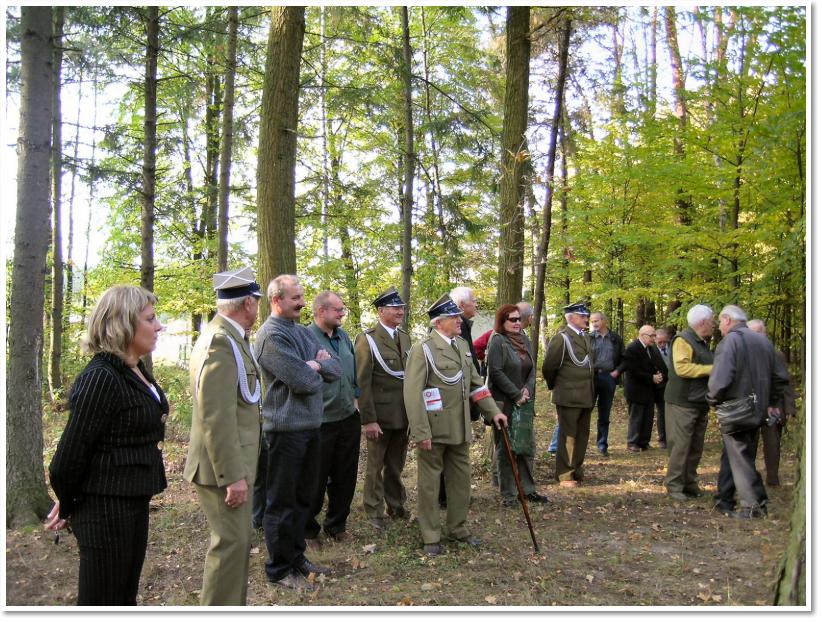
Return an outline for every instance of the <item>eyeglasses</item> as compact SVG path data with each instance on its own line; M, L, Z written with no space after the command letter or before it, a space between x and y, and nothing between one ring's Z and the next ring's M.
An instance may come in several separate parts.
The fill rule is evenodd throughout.
M521 317L509 317L507 321L514 323L522 322Z
M640 336L655 338L656 338L656 334L654 333L640 333Z
M338 314L343 315L347 314L347 309L344 307L337 307L329 306L325 308L332 310Z

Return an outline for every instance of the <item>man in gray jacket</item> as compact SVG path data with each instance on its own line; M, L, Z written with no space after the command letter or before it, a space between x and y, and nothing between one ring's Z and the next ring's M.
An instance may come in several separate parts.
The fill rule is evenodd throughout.
M305 529L317 484L323 407L323 383L337 381L342 374L339 362L323 349L312 332L298 323L301 309L305 306L303 288L295 275L280 275L270 282L267 292L272 313L259 330L255 344L255 353L263 373L267 391L263 401L263 431L266 437L268 452L266 483L266 506L262 521L269 558L266 564L266 574L270 582L297 589L311 589L305 578L310 574L326 574L330 570L311 563L305 556Z
M726 305L719 314L719 328L724 338L717 348L708 384L708 402L713 405L755 394L757 408L762 420L771 417L777 420L780 414L779 405L789 381L788 374L778 358L774 347L765 336L750 330L746 324L747 316L737 305ZM755 465L755 456L759 430L757 426L734 433L722 433L723 445L716 497L716 507L726 516L744 519L761 518L767 515L767 493ZM735 512L734 492L739 494L740 510Z

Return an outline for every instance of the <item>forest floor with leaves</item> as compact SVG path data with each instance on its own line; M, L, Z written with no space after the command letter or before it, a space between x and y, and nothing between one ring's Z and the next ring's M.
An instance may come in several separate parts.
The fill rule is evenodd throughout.
M626 404L617 397L612 415L609 458L600 456L594 444L594 424L585 464L585 485L575 489L559 488L553 480L554 462L546 452L556 416L543 391L538 404L536 478L539 490L551 498L547 506L529 505L540 550L535 554L520 506L505 508L492 486L484 450L484 426L477 422L472 453L474 469L468 527L485 543L479 551L459 543L447 543L443 556L426 558L415 519L390 521L383 533L371 527L361 508L364 442L358 486L347 528L354 538L345 543L324 542L320 551L309 554L311 560L332 567L332 575L318 578L319 588L311 593L298 593L268 584L264 570L266 548L260 531L252 543L248 604L255 606L418 606L711 606L770 605L776 569L787 540L794 479L794 454L783 452L780 487L768 488L770 514L765 520L739 521L711 511L722 440L712 417L699 474L706 496L690 502L671 501L664 493L667 452L655 446L640 455L626 452ZM168 426L165 451L169 488L152 500L149 544L138 597L140 605L197 606L209 531L192 487L182 479L188 433L177 423ZM64 533L56 545L52 534L35 528L6 532L6 605L72 605L76 598L78 555L75 537ZM65 419L52 414L46 420L46 457L48 463ZM416 503L416 464L412 449L404 474L412 514ZM764 474L761 456L757 467Z

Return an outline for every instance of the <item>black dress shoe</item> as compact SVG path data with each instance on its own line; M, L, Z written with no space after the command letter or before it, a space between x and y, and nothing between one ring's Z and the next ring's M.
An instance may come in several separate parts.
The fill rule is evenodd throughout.
M549 502L548 496L542 495L534 492L527 495L527 499L532 502L544 504Z
M431 544L425 544L423 548L425 554L430 557L439 556L442 552L442 546L438 543L433 543Z
M687 489L683 490L685 495L691 498L698 498L704 495L704 491L698 488L694 489Z
M474 548L479 548L482 546L482 542L479 538L469 535L462 538L457 538L457 541L468 545Z
M317 565L309 561L307 558L303 557L301 561L295 566L296 570L301 574L306 577L312 573L316 575L324 574L326 575L331 573L331 569L323 566Z

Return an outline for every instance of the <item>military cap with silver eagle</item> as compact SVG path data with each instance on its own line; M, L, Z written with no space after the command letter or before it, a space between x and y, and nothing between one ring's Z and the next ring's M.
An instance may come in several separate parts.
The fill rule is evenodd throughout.
M229 271L218 273L213 276L213 286L217 293L218 299L230 299L239 298L250 295L259 298L262 296L259 285L255 282L254 273L250 268L245 267Z
M444 316L459 316L463 313L450 297L448 294L444 294L441 298L436 301L427 311L430 319L433 319Z
M383 307L391 307L406 306L395 287L391 286L387 290L383 292L373 301L373 305L378 308Z

